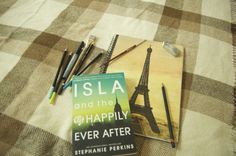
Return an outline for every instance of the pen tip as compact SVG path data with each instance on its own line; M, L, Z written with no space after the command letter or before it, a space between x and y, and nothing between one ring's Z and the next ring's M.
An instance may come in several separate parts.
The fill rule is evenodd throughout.
M162 87L164 87L164 84L162 82Z
M56 91L55 93L54 91L51 97L49 102L50 104L54 104L56 95Z

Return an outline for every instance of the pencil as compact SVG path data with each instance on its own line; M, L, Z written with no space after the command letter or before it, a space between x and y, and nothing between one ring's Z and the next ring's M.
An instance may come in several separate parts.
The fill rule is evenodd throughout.
M162 84L162 92L165 108L166 114L168 125L169 132L171 144L172 148L175 148L175 144L173 130L171 121L170 114L168 106L168 102L167 100L165 88L164 84Z
M114 57L108 61L102 64L101 66L106 65L112 61L118 58L131 51L146 41L147 40L144 40L138 44L136 44L130 47L119 54Z

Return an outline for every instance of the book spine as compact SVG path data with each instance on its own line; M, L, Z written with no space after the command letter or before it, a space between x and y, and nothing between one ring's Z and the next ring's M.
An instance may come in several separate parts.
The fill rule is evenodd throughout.
M110 60L114 49L119 35L117 33L112 39L112 40L110 44L105 57L102 62L103 65L100 67L100 73L106 73L109 63L105 63L108 62Z

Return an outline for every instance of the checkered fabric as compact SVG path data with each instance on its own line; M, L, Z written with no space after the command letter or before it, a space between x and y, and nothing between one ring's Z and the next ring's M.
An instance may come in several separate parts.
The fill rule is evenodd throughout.
M234 88L234 82L236 62L236 35L235 18L236 6L235 1L223 0L73 0L0 0L0 156L72 156L71 131L72 96L69 90L57 98L55 105L50 105L47 97L47 93L51 85L59 63L64 48L74 51L81 40L87 40L90 35L95 35L98 39L96 45L95 53L106 50L114 34L118 34L150 40L161 41L168 41L185 46L185 57L183 79L182 108L180 140L177 149L172 149L170 144L152 139L147 139L136 136L136 142L139 156L233 156L236 152L236 134L235 127L236 123L234 95L236 95ZM88 70L87 73L94 73L98 72L99 63L93 69Z

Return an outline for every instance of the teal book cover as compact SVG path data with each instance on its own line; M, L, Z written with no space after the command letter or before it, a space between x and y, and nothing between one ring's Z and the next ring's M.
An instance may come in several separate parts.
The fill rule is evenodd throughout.
M123 73L111 73L107 74L84 75L73 78L72 85L73 100L72 129L73 155L76 156L84 155L89 156L105 156L126 155L135 154L136 150L133 133L131 126L131 116L129 103L125 80Z

